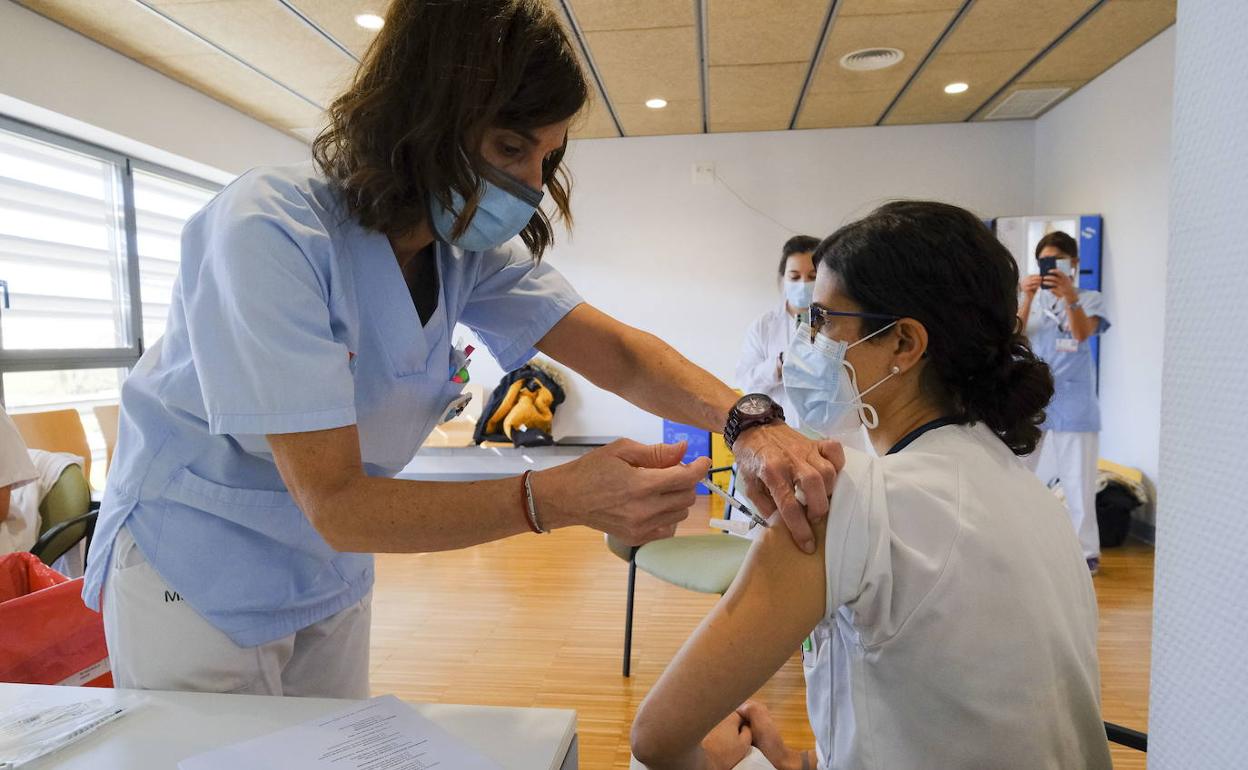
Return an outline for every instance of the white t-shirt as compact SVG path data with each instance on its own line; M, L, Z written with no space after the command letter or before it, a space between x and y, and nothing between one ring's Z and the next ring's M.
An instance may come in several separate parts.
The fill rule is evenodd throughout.
M6 412L0 407L0 488L11 487L9 514L0 524L0 554L28 550L37 540L39 528L38 501L31 506L29 496L14 494L16 490L37 479L39 474L31 460L26 446L16 426Z
M1083 556L1063 506L987 427L948 425L923 434L901 452L876 459L850 449L833 494L827 534L827 616L813 632L809 651L804 645L808 708L822 768L888 770L903 768L1107 769L1112 767L1100 712L1096 599Z

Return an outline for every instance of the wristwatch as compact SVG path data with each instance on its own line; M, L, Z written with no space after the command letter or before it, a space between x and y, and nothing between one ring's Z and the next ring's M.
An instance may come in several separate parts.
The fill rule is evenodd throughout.
M751 428L784 420L784 410L766 394L754 393L745 396L738 401L730 411L724 431L725 442L730 451L741 434Z

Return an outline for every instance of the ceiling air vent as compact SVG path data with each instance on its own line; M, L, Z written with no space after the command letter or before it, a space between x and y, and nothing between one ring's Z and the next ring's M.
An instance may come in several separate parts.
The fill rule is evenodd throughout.
M868 48L849 53L841 57L840 64L843 68L853 71L868 71L885 69L898 63L904 58L904 53L900 50L893 48Z
M1004 119L1026 119L1036 117L1057 100L1069 92L1070 88L1045 88L1043 89L1022 89L1014 91L1011 95L1002 101L984 117L989 120Z

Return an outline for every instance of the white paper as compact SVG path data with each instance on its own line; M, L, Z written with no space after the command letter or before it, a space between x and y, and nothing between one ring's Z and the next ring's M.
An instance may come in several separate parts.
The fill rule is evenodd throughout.
M277 768L356 770L503 770L498 764L465 745L392 695L376 697L338 713L319 718L261 737L186 759L179 763L180 770L269 770Z

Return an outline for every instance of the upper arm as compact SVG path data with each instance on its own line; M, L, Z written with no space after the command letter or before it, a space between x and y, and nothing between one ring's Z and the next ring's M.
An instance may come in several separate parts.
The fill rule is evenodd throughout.
M696 746L711 728L759 689L787 661L825 614L825 523L816 524L817 554L807 556L797 548L782 520L777 516L774 524L751 549L734 583L670 664L639 709L633 729L634 751L640 756L661 757L677 755Z
M299 507L322 536L332 545L339 540L338 520L334 513L342 508L335 503L352 482L364 476L357 429L355 424L343 427L309 432L267 435L267 439L283 482Z
M6 521L9 513L11 496L12 485L6 485L0 488L0 522Z

